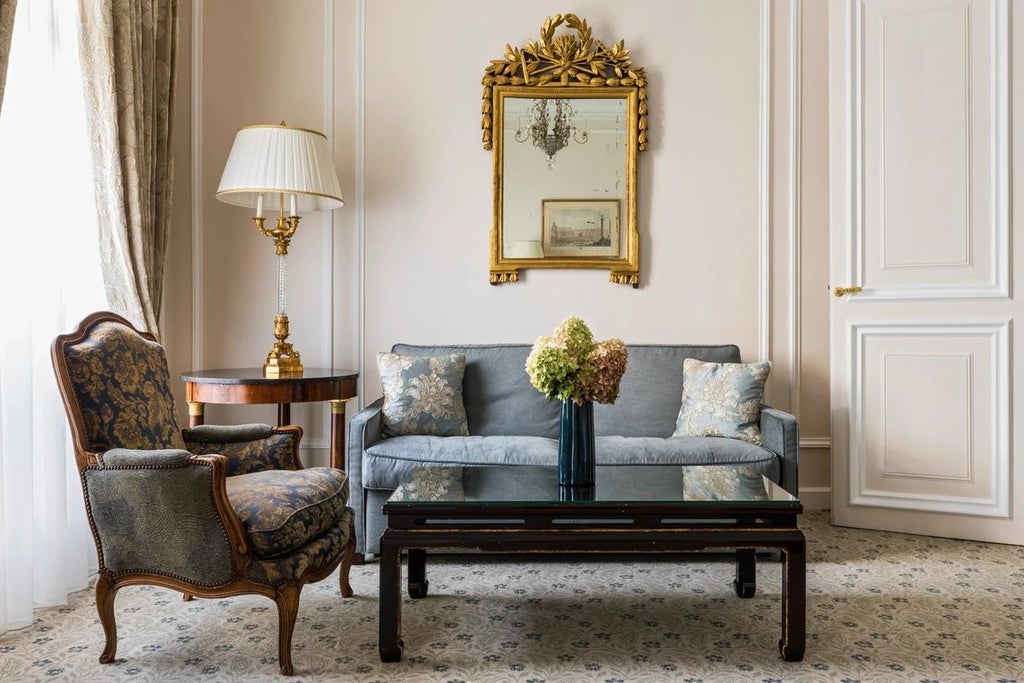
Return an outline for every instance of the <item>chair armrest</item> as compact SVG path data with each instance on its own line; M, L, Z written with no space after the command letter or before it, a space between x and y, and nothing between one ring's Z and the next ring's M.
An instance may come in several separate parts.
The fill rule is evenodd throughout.
M799 432L797 419L792 415L783 411L767 406L762 406L760 417L760 429L762 436L762 445L777 454L780 458L781 474L780 485L795 497L799 495L798 465L799 459Z
M181 430L188 451L197 454L219 454L225 456L228 462L227 476L232 476L267 470L293 470L302 469L299 453L299 444L302 434L301 426L291 426L273 428L264 424L246 424L242 425L205 425Z
M227 462L222 456L194 456L183 450L150 450L114 449L99 455L99 464L85 467L81 472L87 515L98 546L100 568L115 575L152 573L180 581L186 586L210 587L225 584L240 574L252 556L249 542L228 500L225 486Z

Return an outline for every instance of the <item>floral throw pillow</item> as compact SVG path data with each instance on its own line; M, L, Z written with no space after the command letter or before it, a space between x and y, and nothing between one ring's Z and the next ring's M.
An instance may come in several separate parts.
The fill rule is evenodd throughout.
M464 436L469 434L463 399L462 384L465 367L465 354L453 354L437 357L428 357L401 355L388 352L378 352L377 363L384 394L382 413L382 431L385 436L413 435Z
M762 443L759 427L760 411L764 385L771 368L771 362L765 361L750 364L706 362L688 358L684 360L684 379L681 406L673 436L713 436L739 439L757 445Z

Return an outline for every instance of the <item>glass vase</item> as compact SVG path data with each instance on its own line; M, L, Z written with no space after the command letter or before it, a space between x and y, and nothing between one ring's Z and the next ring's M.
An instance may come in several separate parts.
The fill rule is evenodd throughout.
M596 454L593 415L593 404L590 400L580 405L571 400L562 401L559 438L558 476L560 486L577 487L593 487L595 482Z

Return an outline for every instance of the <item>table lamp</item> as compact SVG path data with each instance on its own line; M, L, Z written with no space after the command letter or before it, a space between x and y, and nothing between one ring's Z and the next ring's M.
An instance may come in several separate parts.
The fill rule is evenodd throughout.
M273 240L277 257L277 309L274 321L274 336L277 340L268 354L263 369L265 376L300 375L303 370L300 355L287 340L290 331L287 310L287 275L286 258L289 244L297 228L300 212L327 211L343 206L344 200L326 136L318 131L288 126L283 122L279 125L256 125L243 127L237 132L216 193L217 199L229 204L255 209L254 223L259 232ZM271 207L276 197L278 214L275 227L268 229L264 223L264 201Z

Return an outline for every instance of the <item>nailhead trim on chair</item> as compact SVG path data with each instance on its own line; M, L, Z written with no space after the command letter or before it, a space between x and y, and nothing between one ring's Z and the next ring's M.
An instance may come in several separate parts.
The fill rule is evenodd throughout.
M197 586L212 588L228 584L234 581L233 577L227 581L218 583L200 582L178 575L149 568L123 570L115 573L107 570L103 556L102 546L96 528L92 510L88 494L83 496L88 520L97 550L98 559L100 568L113 578L132 573L147 573L166 577ZM88 490L85 475L86 471L133 470L141 470L178 469L198 465L213 469L209 462L191 462L185 465L122 466L102 467L102 453L96 457L100 461L101 466L87 466L80 471L80 477L84 492ZM219 525L228 548L231 548L231 541L223 524Z

